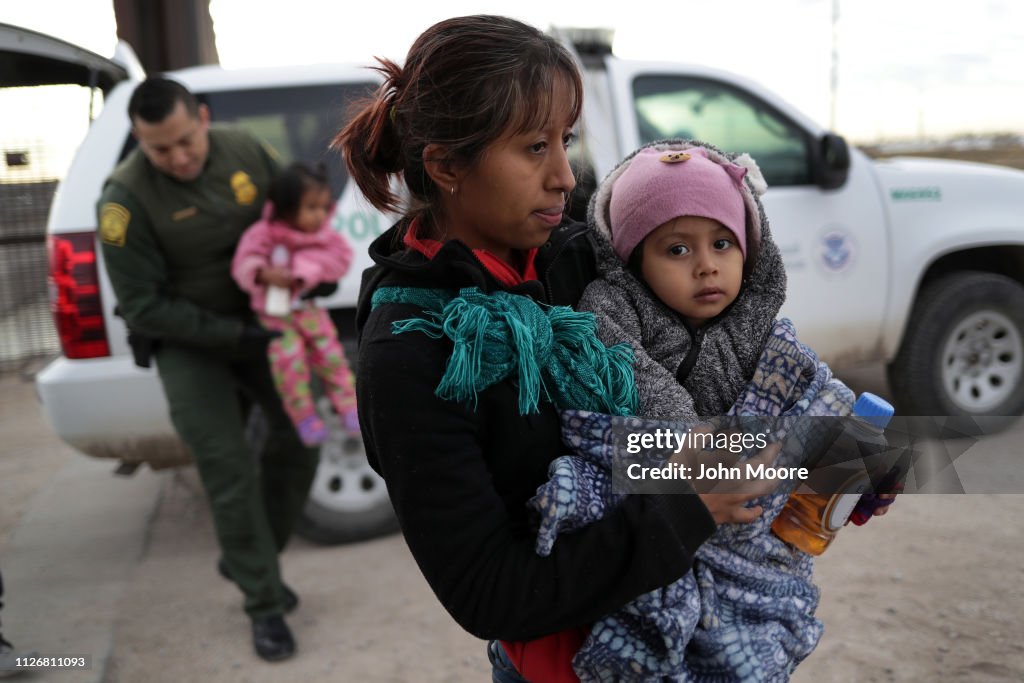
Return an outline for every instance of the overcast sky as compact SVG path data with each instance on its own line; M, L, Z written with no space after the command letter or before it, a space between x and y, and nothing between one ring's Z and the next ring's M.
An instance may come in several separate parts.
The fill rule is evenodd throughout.
M227 67L329 61L365 62L376 54L402 59L412 39L432 22L453 15L484 12L512 15L545 29L549 24L613 27L616 35L614 50L620 57L698 62L738 73L764 84L826 126L830 124L830 78L833 0L695 0L573 3L531 0L500 1L440 0L411 4L380 1L298 0L267 2L255 0L212 0L211 5L221 62ZM1008 0L944 3L933 0L841 0L837 27L839 70L836 130L855 141L999 130L1024 132L1024 115L1018 103L1024 99L1024 0ZM115 38L112 0L0 0L0 21L22 25L78 42L101 54L111 55Z

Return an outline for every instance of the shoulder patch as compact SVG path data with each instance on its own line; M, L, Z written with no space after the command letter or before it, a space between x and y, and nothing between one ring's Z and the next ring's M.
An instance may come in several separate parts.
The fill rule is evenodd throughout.
M236 202L241 205L251 205L259 194L249 175L243 171L239 170L232 175L229 182L234 192Z
M107 203L102 206L100 213L100 235L102 242L113 246L122 247L125 243L127 230L131 215L128 209L122 205L115 203Z

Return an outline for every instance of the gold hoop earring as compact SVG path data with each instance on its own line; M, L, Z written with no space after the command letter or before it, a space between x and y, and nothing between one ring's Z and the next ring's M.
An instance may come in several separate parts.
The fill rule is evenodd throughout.
M454 185L450 187L450 193L453 197L454 196L456 189Z

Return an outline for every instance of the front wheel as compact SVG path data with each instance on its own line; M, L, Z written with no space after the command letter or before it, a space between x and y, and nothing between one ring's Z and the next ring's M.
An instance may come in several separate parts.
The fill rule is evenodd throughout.
M324 544L342 544L376 537L398 531L397 522L384 481L369 465L362 439L346 434L337 415L332 412L327 398L320 398L320 410L331 436L321 447L319 465L302 515L297 523L296 532L309 540Z
M1024 286L1010 278L992 273L968 271L948 275L930 284L922 291L909 322L899 353L888 369L890 383L902 415L925 415L1016 416L1024 412Z

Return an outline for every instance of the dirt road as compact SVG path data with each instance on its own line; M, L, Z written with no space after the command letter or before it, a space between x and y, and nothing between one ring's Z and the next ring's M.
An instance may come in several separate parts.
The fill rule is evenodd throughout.
M193 470L161 474L160 501L137 561L121 588L112 627L112 649L104 680L122 683L141 681L348 681L376 683L489 681L482 642L462 632L444 612L419 574L399 536L348 547L317 547L298 539L284 556L284 574L303 600L290 621L299 643L298 657L269 666L252 655L240 594L215 572L216 550L210 519ZM823 596L818 615L827 626L823 641L794 677L796 683L862 681L1024 681L1024 553L1019 522L1024 515L1024 496L963 495L903 496L892 513L861 528L848 527L817 564L816 575ZM6 541L38 489L75 458L48 432L38 415L30 386L5 379L1 384L3 456L0 462L0 565ZM25 679L67 681L63 671ZM4 633L17 641L19 625L6 623ZM133 487L137 481L117 481L118 486Z

